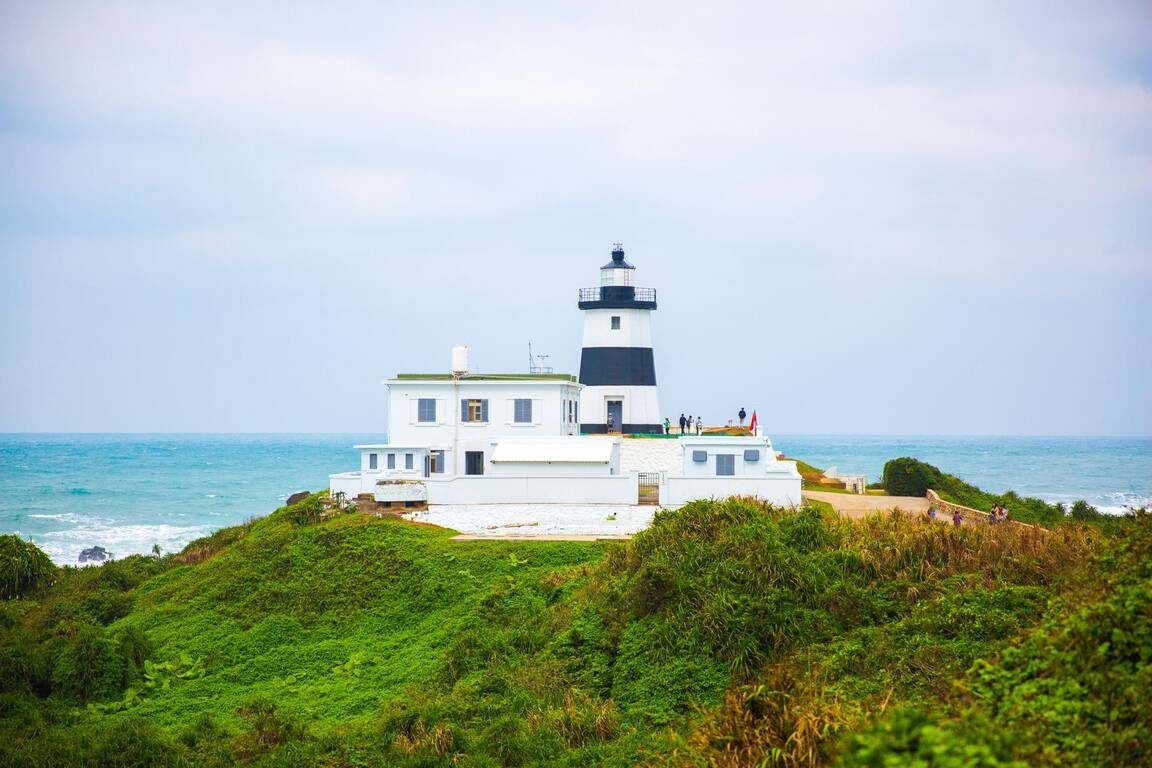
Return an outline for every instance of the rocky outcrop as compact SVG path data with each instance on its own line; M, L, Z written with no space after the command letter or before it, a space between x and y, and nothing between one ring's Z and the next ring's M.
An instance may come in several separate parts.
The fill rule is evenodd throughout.
M291 506L305 499L312 494L307 490L294 493L287 498L286 506Z
M93 562L102 562L113 559L113 554L102 547L98 546L94 546L80 552L78 560L80 563Z

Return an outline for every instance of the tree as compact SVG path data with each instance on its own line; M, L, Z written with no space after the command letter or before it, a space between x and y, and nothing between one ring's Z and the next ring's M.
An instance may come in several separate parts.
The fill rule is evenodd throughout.
M883 484L888 493L895 496L909 496L924 497L928 489L940 486L943 476L938 468L910 457L903 457L888 461L883 468Z
M27 542L14 535L0 536L0 598L6 599L26 597L32 593L55 582L60 571L46 554L31 542Z

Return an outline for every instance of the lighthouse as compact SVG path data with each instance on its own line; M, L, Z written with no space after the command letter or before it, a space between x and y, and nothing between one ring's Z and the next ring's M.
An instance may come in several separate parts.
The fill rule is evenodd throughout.
M659 433L663 431L657 395L650 315L657 307L655 289L635 286L635 267L626 261L622 244L616 243L610 261L600 269L600 286L580 289L578 307L585 315L579 380L584 386L580 399L580 429L582 434L627 433Z

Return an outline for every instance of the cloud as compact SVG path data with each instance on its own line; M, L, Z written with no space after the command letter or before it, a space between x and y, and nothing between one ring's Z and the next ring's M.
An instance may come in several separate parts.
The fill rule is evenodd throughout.
M725 293L738 280L767 296L768 313L805 312L801 299L844 287L813 322L829 338L848 326L868 340L888 336L907 316L878 319L872 296L897 305L947 286L958 295L1012 289L1004 304L1023 304L1040 291L1066 303L1103 280L1147 292L1152 256L1152 12L1145 3L1104 2L1082 9L1039 3L778 2L726 3L438 4L435 8L382 4L62 2L6 3L0 15L0 266L24 296L5 311L45 349L60 343L58 327L31 329L36 296L59 295L62 306L107 286L93 264L127 284L213 286L234 281L237 318L248 319L245 301L277 313L262 273L296 275L330 295L368 284L389 298L356 296L391 329L429 302L392 286L409 278L433 286L447 310L431 343L447 345L459 325L502 339L533 331L558 356L574 321L552 305L587 279L603 245L623 238L654 285L691 294ZM1130 338L1130 326L1150 321L1147 299L1122 317L1105 313L1096 329L1108 339ZM689 323L670 311L661 322L685 337L704 332L738 343L713 317ZM422 354L423 346L393 332L373 340L399 358ZM325 332L337 338L353 320L325 313ZM255 361L281 341L255 338L246 353ZM994 347L996 331L950 343ZM144 308L161 298L125 289ZM193 305L185 336L205 322ZM53 270L75 277L54 288ZM748 375L777 377L766 363ZM29 350L12 364L36 366ZM1023 310L1003 322L1032 323ZM716 365L734 353L720 342ZM1040 329L1054 345L1061 331ZM924 332L957 333L928 323ZM764 320L749 309L748 328Z

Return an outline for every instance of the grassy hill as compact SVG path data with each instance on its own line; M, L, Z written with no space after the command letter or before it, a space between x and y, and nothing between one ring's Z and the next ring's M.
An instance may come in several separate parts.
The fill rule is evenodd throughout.
M360 766L689 765L999 766L1038 763L1140 765L1150 758L1152 677L1152 524L1145 518L1127 520L1118 535L1074 524L1049 532L937 525L894 516L851 522L813 508L787 512L748 500L706 501L658 514L652 527L626 543L452 542L446 530L352 513L318 522L316 498L190 544L182 553L158 559L135 557L93 569L64 569L51 584L0 602L0 764L13 766L224 765Z

